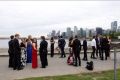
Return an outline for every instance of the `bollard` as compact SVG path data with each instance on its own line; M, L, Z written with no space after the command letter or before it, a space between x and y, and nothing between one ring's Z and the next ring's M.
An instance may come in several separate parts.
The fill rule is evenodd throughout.
M117 65L116 52L116 48L114 46L114 80L117 80Z

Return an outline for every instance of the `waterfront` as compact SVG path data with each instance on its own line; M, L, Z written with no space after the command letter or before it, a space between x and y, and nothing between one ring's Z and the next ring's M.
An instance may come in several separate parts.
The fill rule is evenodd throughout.
M8 47L8 43L9 39L0 39L0 49L7 49ZM55 40L55 48L58 47L58 40ZM66 38L66 44L65 48L69 47L68 46L68 40ZM47 40L48 44L48 50L50 47L50 40ZM37 42L38 46L39 48L40 40L37 41L38 43ZM92 41L88 41L88 45L89 47L91 43L90 42ZM81 43L82 45L82 40ZM20 40L20 42L21 42L21 41Z

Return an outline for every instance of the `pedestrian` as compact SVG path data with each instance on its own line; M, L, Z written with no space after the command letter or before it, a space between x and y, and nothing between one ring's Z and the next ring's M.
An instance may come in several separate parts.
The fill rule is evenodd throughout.
M95 37L94 35L91 43L92 49L91 58L93 59L97 59L95 57L96 45Z
M50 45L51 51L51 57L54 57L54 46L55 42L53 37L51 37L50 44L51 42L51 47Z
M14 52L14 36L12 34L10 37L11 40L8 42L9 47L8 51L9 55L9 63L8 67L11 68L13 68L13 64Z
M106 36L103 36L102 43L101 48L102 46L102 48L101 60L104 60L104 53L105 55L105 59L106 61L109 53L108 50L108 46L109 42Z
M87 55L87 41L85 37L83 41L83 45L84 55L83 60L86 61L88 60Z
M32 41L32 68L34 69L38 67L38 63L37 54L37 39L35 37Z
M32 63L32 37L33 36L29 35L27 41L27 63Z
M21 66L21 50L19 42L18 38L19 40L19 34L15 34L14 45L14 60L13 65L14 63L13 70L17 70L15 69L20 70L22 69Z
M39 50L41 63L41 68L46 68L46 66L48 66L47 53L48 53L47 49L48 45L47 41L46 41L44 36L41 36L42 41L40 42L40 46Z
M110 36L107 36L108 44L108 49L107 47L108 51L108 56L110 59L110 52L111 44L111 40Z
M100 39L98 35L97 34L95 39L96 43L96 58L98 58L98 55L100 59ZM99 52L99 56L98 54Z
M65 39L63 39L62 35L58 41L58 45L61 51L61 55L60 58L65 58L66 56L64 49L66 44L66 43Z
M75 62L74 66L79 66L77 65L81 66L80 51L81 51L81 44L80 39L79 41L77 36L75 36L75 38L72 44L73 46L73 51L75 58Z
M23 69L26 65L27 58L26 47L26 38L22 38L21 41L23 42L20 43L21 53L21 67L23 67Z

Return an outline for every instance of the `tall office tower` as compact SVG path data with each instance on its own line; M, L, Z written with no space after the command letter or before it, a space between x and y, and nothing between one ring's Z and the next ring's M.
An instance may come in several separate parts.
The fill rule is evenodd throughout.
M67 38L70 38L72 36L72 32L70 27L68 27L67 30L66 34Z
M112 23L111 21L111 30L112 32L116 32L117 30L117 21L113 21Z
M77 26L74 26L74 36L77 35L78 35L78 30Z
M90 34L89 28L88 30L86 27L86 38L89 38L90 37L89 33Z
M96 27L96 35L101 34L102 36L103 32L103 31L101 27Z
M120 26L118 26L117 32L120 32Z
M54 30L52 30L51 36L54 37L56 36L56 31Z
M80 36L83 37L84 36L84 32L83 28L80 28Z

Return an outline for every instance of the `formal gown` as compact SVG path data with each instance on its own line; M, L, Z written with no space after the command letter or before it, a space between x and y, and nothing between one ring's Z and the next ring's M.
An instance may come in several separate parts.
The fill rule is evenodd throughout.
M29 41L27 44L27 63L31 63L32 61L32 45Z
M33 46L32 49L32 68L37 68L38 66L37 55L37 51L36 48L35 50Z
M24 68L26 66L27 56L26 51L26 47L24 43L22 43L20 44L21 50L21 64Z

